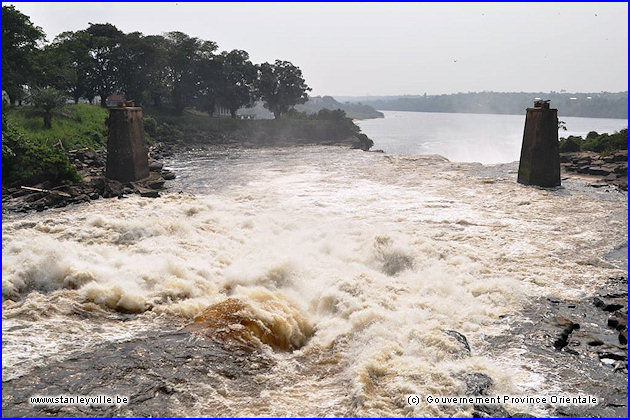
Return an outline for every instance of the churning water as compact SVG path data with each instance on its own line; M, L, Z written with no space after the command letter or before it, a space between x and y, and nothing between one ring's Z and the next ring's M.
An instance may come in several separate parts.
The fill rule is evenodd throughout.
M399 111L382 111L386 118L357 121L363 131L375 141L374 149L384 149L387 153L405 155L428 154L439 154L453 161L489 164L519 161L525 117L525 112L521 115L409 112ZM559 116L559 120L566 122L567 131L559 130L559 137L566 137L573 135L584 136L591 131L602 133L612 133L628 127L628 120L620 119L586 118Z
M489 347L488 338L505 332L504 316L514 314L540 296L581 297L610 275L628 273L603 257L627 240L627 195L566 180L564 188L549 190L517 185L515 163L488 167L472 163L453 163L436 156L391 156L326 146L257 149L204 148L179 154L168 164L179 174L167 193L156 199L133 197L117 200L101 200L37 214L4 216L3 225L3 380L9 380L112 342L122 342L152 331L190 324L197 316L197 327L218 340L229 339L262 342L262 351L274 361L273 367L252 378L253 395L229 388L232 378L217 376L220 386L210 387L191 379L176 386L193 401L177 412L157 411L155 415L430 416L470 415L472 407L406 405L405 394L465 395L464 374L480 371L494 380L493 392L514 394L562 389L542 366L525 366L518 347L497 356ZM468 354L449 329L467 336L472 351ZM534 406L532 414L546 414Z

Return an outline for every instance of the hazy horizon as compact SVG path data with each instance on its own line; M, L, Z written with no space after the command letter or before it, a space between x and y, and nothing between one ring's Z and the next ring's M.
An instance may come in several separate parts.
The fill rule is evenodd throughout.
M245 49L256 63L281 59L289 60L301 68L314 96L329 95L334 97L423 95L490 91L499 92L620 92L628 90L627 3L465 3L411 3L54 3L9 3L30 17L34 24L42 27L50 40L63 31L84 29L91 23L112 23L125 32L139 31L147 35L177 30L196 37L217 42L221 50Z

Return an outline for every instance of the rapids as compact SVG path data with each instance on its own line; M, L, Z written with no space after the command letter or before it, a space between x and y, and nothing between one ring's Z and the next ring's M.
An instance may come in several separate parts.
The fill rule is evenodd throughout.
M489 166L450 162L438 156L393 156L320 146L260 149L201 148L177 154L168 164L178 175L161 198L106 199L31 215L4 214L2 227L3 335L3 381L30 375L33 370L112 343L119 343L157 331L178 329L203 318L217 329L238 331L258 324L255 334L231 334L253 343L274 365L258 374L250 385L259 390L252 394L228 392L230 379L216 389L191 382L180 386L195 400L178 413L185 416L471 416L471 406L407 406L406 394L463 395L467 389L462 375L481 372L493 379L492 393L521 394L563 390L544 367L526 364L518 346L496 355L488 339L506 332L505 317L514 317L534 299L551 296L566 300L584 297L611 275L627 275L626 263L605 257L627 243L627 194L611 189L594 189L577 180L565 180L561 189L539 189L516 184L516 163ZM472 351L466 352L450 330L465 335ZM225 307L234 312L219 326L213 321ZM546 415L542 407L529 407L530 414Z

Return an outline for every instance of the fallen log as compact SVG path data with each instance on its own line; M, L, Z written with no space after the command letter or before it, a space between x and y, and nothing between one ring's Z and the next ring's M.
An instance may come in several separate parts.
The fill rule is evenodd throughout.
M34 187L22 186L19 188L26 190L43 193L52 194L64 197L71 197L72 195L68 193L60 191L51 190L36 188Z

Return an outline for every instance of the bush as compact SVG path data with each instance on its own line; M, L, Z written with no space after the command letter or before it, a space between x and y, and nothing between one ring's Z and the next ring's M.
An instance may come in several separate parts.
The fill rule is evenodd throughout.
M145 133L151 137L155 137L157 133L158 125L157 120L154 118L148 115L144 115L143 118L143 125Z
M6 117L3 113L2 126L2 178L3 185L34 184L45 181L50 181L57 184L78 181L81 179L76 170L70 163L65 153L60 149L29 139L15 127L7 121Z
M345 111L340 109L332 110L326 109L322 109L316 114L316 119L321 120L326 120L341 121L347 118Z
M603 154L611 153L618 150L627 150L628 136L628 129L624 129L620 131L610 134L604 133L602 134L592 131L587 134L586 139L578 136L570 136L567 138L561 138L559 148L561 153L562 152L591 151Z
M570 136L567 138L562 138L560 141L559 150L561 153L572 152L577 152L581 150L580 144L582 140L581 137L575 136Z
M600 135L595 131L591 131L587 134L586 139L593 139L598 137Z
M354 149L360 149L364 151L367 151L373 146L374 142L366 135L362 133L356 134L357 141L352 145L353 150Z
M595 137L594 136L588 137L582 144L582 150L587 150L599 153L609 153L618 150L627 150L628 134L628 129L624 129L619 132L614 133L610 135L606 133L600 134Z

